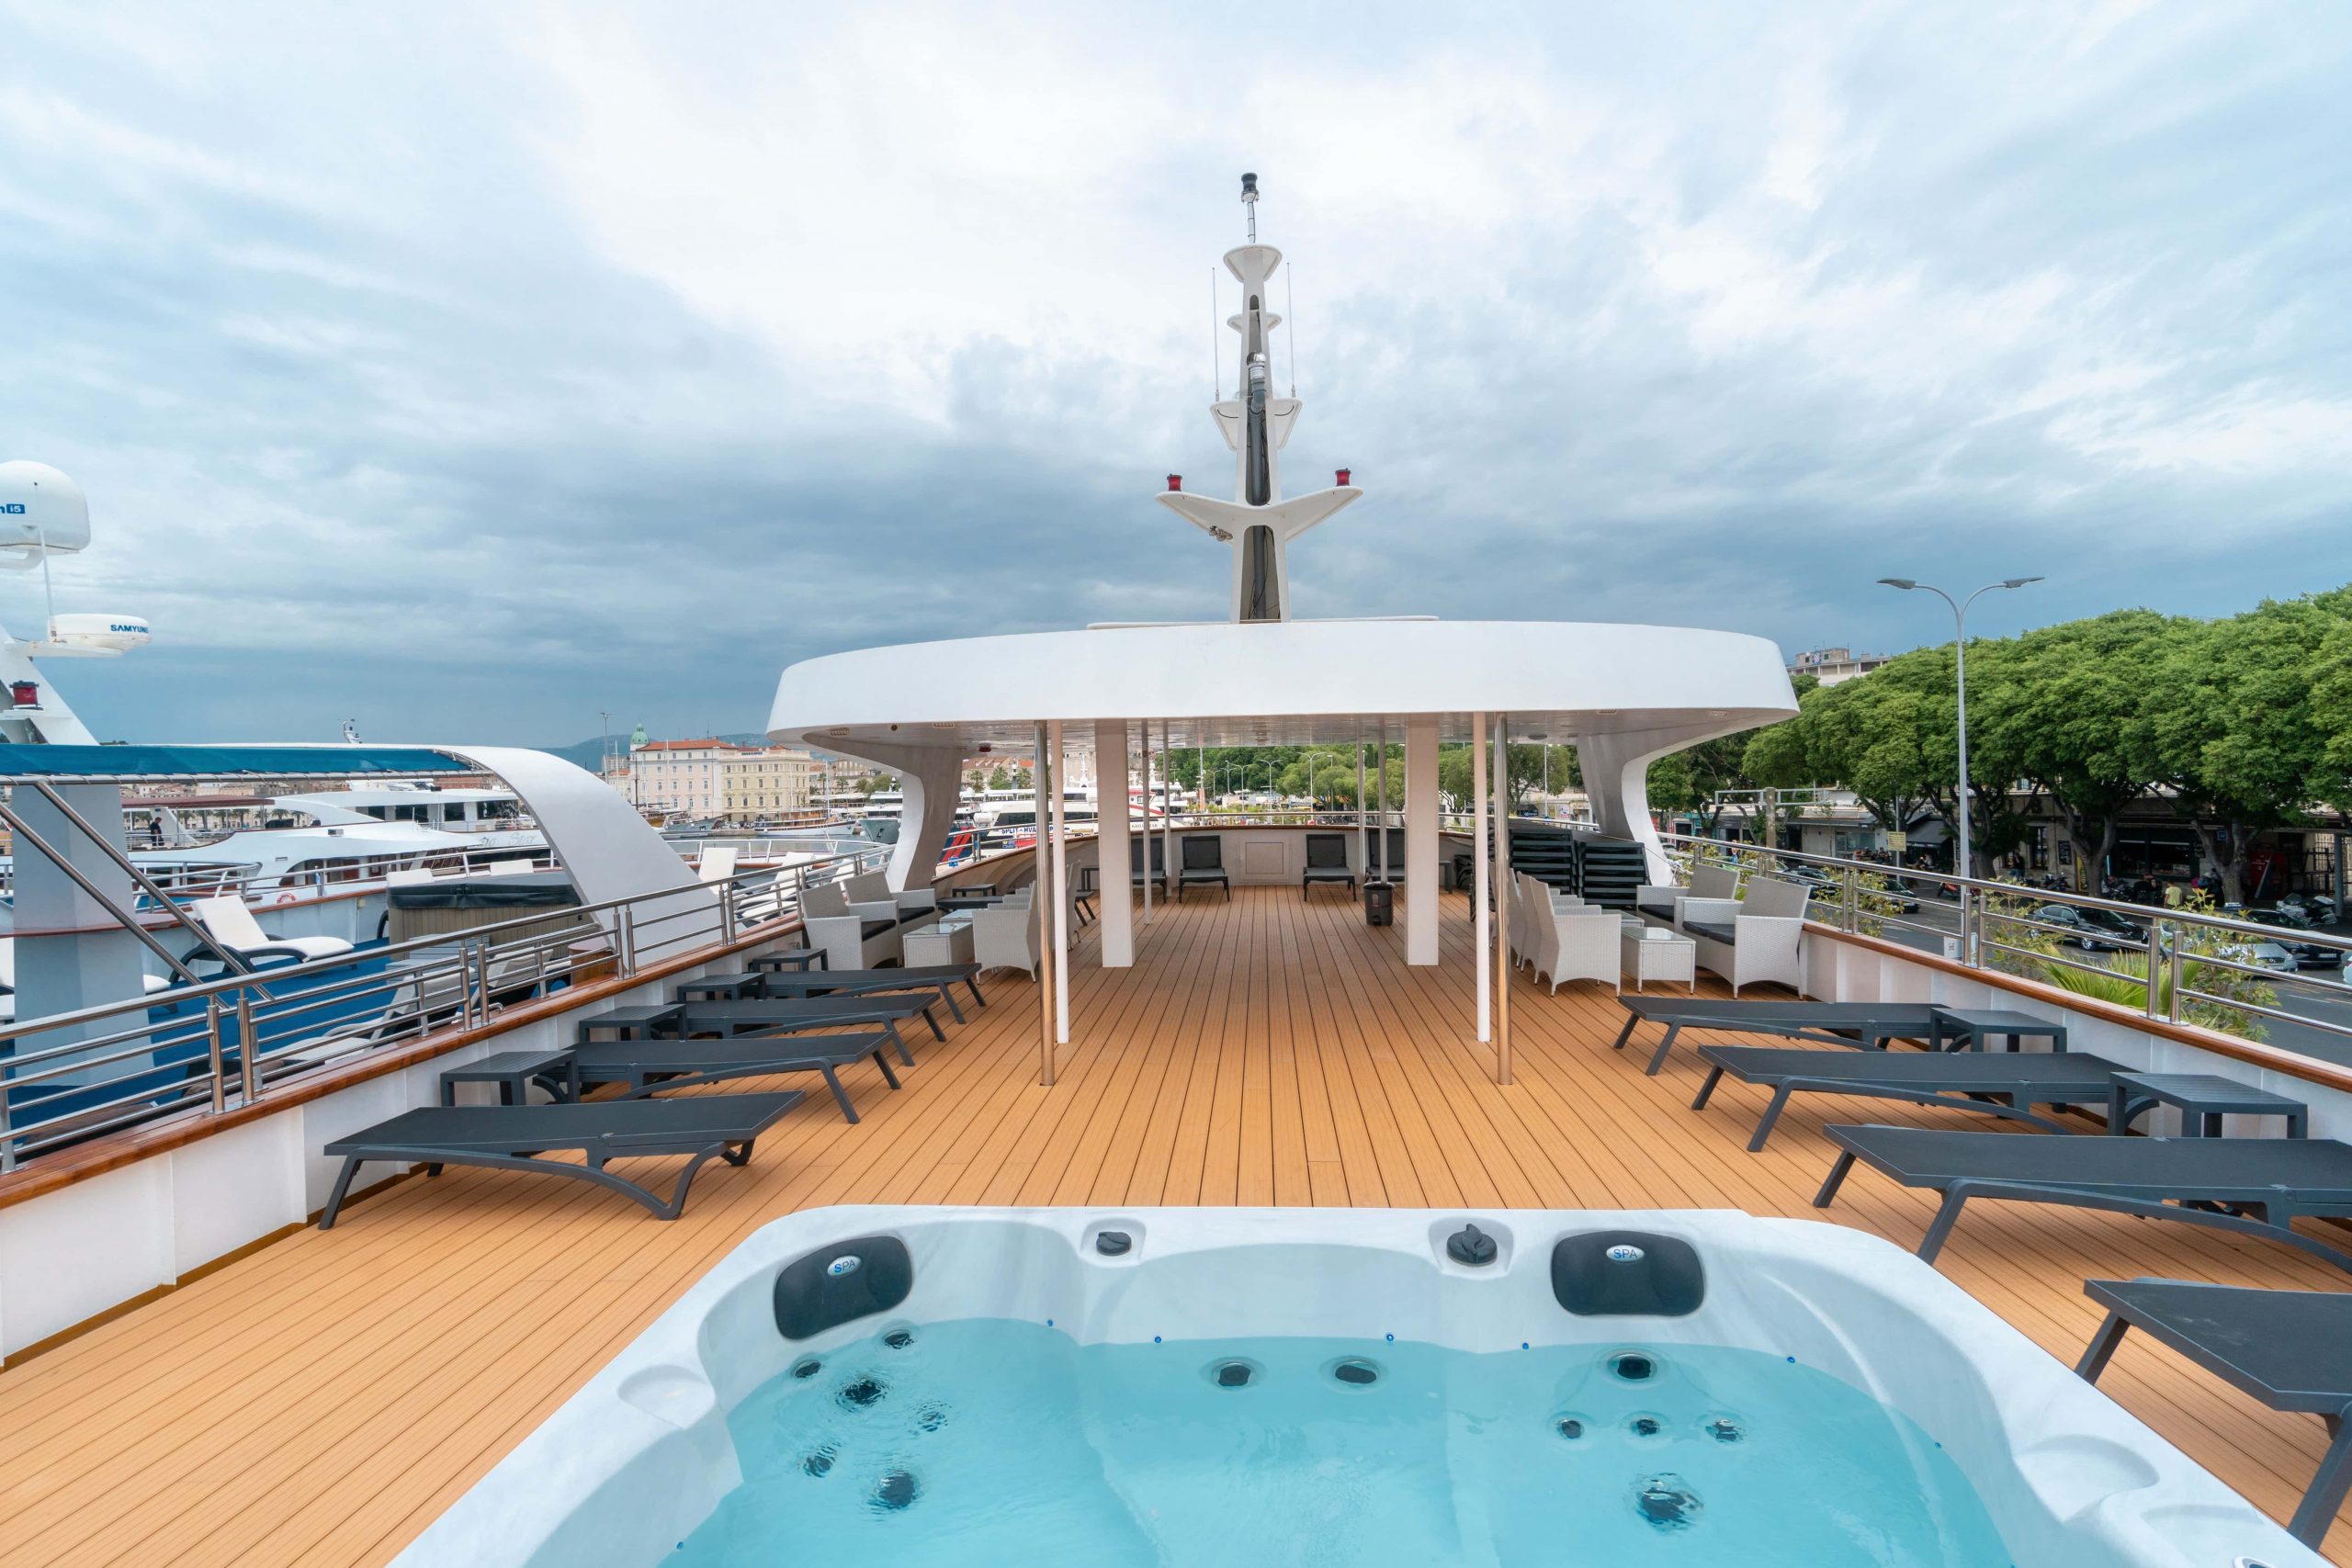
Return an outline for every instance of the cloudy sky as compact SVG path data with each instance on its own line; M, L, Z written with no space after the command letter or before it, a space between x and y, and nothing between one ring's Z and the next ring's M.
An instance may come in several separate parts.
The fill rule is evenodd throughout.
M1981 606L1987 633L2131 604L2209 615L2352 580L2352 13L2331 5L1478 8L783 6L95 6L0 3L0 452L64 468L91 496L94 546L56 571L60 608L142 612L157 640L127 660L57 668L98 732L130 739L328 739L347 716L368 737L560 743L642 721L659 735L759 728L783 663L882 640L1223 613L1225 552L1149 502L1170 469L1208 489L1230 470L1209 418L1212 266L1241 235L1238 172L1261 175L1261 232L1293 257L1301 423L1286 456L1295 491L1348 464L1368 497L1292 553L1301 611L1681 622L1891 650L1939 637L1928 602L1870 585L1887 573L1961 585L2038 571L2050 581ZM42 615L39 576L0 578L0 620L28 634Z

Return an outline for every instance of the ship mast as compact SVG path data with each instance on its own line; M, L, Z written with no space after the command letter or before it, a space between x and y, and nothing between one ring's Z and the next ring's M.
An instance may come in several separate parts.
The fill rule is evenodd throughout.
M1229 502L1181 490L1181 476L1171 475L1159 502L1233 550L1231 619L1243 623L1281 622L1292 615L1286 558L1287 542L1330 517L1363 493L1341 468L1335 486L1285 501L1282 493L1280 457L1303 405L1298 398L1275 396L1272 389L1271 335L1283 319L1266 308L1268 288L1283 259L1278 248L1257 242L1257 175L1243 174L1241 196L1248 220L1248 243L1226 254L1223 263L1241 286L1241 310L1225 323L1238 335L1238 372L1234 395L1212 405L1211 412L1236 460L1235 500Z

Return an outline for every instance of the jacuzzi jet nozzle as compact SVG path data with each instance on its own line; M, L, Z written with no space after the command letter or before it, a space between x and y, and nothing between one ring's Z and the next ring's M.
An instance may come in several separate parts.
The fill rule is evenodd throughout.
M1636 1510L1646 1522L1662 1530L1679 1530L1695 1523L1703 1507L1699 1496L1681 1477L1671 1473L1662 1473L1645 1480L1637 1488L1634 1500Z
M1467 1267L1483 1267L1492 1264L1498 1257L1498 1247L1494 1239L1481 1231L1474 1224L1465 1224L1464 1228L1448 1238L1446 1248L1448 1257L1456 1263Z

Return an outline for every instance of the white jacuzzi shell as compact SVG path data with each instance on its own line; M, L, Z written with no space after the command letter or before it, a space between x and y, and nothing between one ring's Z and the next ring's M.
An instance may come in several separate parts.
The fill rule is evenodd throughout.
M435 1522L397 1561L407 1568L657 1563L741 1479L726 1415L802 1355L867 1338L889 1325L981 1316L1052 1322L1081 1343L1306 1335L1422 1341L1467 1351L1578 1344L1719 1345L1782 1354L1843 1380L1933 1432L1975 1487L2019 1568L2314 1568L2324 1561L2168 1443L1928 1266L1893 1244L1843 1226L1713 1211L1460 1211L1336 1209L1016 1209L852 1206L802 1212L767 1224L724 1259ZM1697 1248L1707 1272L1704 1304L1686 1316L1573 1317L1553 1299L1548 1260L1558 1237L1619 1228L1680 1237ZM903 1240L914 1263L913 1291L900 1306L795 1342L776 1331L772 1284L780 1267L828 1245L876 1234ZM1448 1259L1443 1242L1468 1222L1497 1239L1500 1256L1475 1269ZM1098 1255L1092 1238L1103 1229L1128 1232L1136 1245L1117 1258Z

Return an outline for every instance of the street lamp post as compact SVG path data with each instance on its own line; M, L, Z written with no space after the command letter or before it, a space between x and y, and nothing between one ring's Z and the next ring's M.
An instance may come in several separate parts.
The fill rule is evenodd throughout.
M1941 597L1955 614L1955 658L1958 763L1958 852L1955 872L1961 878L1973 875L1971 825L1972 812L1965 699L1964 625L1966 610L1984 593L1998 589L2012 590L2044 580L2039 576L2006 580L1979 588L1962 602L1941 589L1909 579L1882 578L1879 583L1905 591L1926 591Z

